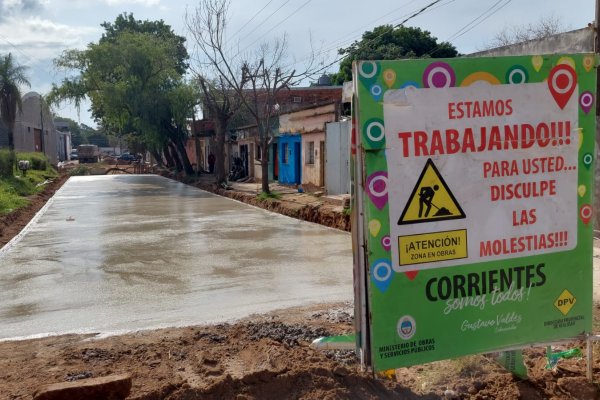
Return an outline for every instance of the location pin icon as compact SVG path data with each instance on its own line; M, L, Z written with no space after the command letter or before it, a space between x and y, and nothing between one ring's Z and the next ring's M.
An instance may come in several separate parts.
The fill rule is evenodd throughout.
M381 227L381 223L379 220L375 219L374 219L370 221L369 221L368 225L371 236L375 237L377 236L379 232Z
M532 57L532 64L536 72L539 72L543 64L543 59L541 56L537 55Z
M381 240L382 247L387 251L389 251L391 248L391 239L389 235L385 235Z
M381 292L385 292L388 288L390 284L393 277L393 272L390 261L386 259L377 259L370 268L371 272L371 277L372 281L375 285Z
M383 93L383 91L382 87L378 84L371 85L370 92L374 100L378 102L381 98Z
M415 279L418 273L418 271L406 271L405 274L408 278L411 281Z
M366 183L366 190L369 197L372 203L380 210L384 208L388 201L387 173L383 171L379 171L369 176Z
M396 72L392 69L386 69L383 73L383 77L385 82L389 89L394 84L396 80Z
M583 65L586 72L589 72L593 67L594 63L594 59L593 57L588 55L583 58Z
M586 225L591 221L593 213L593 209L591 205L587 204L584 204L580 209L580 217L581 219Z
M577 77L573 68L567 64L558 64L550 72L547 83L550 91L554 99L561 109L565 107L569 101L575 89L577 82Z
M579 99L579 103L581 107L585 114L588 114L591 109L594 102L594 97L591 91L585 91L580 95Z
M589 170L593 162L593 155L590 153L585 153L583 156L583 163L585 167Z
M578 193L580 197L583 197L585 195L586 191L586 186L584 185L579 185L578 188Z

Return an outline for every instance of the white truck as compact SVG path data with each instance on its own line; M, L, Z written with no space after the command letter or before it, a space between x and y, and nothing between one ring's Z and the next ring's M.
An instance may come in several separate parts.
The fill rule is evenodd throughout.
M78 145L77 150L79 163L97 163L99 160L99 150L97 145L82 144L84 145Z

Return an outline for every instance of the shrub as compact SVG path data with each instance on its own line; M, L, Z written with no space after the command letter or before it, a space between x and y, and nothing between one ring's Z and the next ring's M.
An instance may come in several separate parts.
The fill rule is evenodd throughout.
M69 171L69 175L74 176L78 176L89 175L91 174L91 170L90 168L85 166L80 165L74 168Z
M47 170L49 165L48 159L45 154L37 152L30 152L26 153L17 153L17 160L29 160L30 164L30 169L34 170L43 171Z
M274 191L270 193L262 192L257 196L257 197L259 201L265 201L268 199L280 200L281 198L281 194L277 192Z
M13 176L14 166L14 158L12 153L8 150L0 150L0 177L4 178L8 178Z

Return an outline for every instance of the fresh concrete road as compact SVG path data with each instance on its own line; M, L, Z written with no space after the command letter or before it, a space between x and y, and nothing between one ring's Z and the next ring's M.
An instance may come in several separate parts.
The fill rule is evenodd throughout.
M349 234L275 214L205 192L162 177L150 175L72 177L24 231L22 236L0 251L0 339L72 332L91 332L110 333L149 328L197 324L234 319L253 313L316 302L352 300L352 254Z

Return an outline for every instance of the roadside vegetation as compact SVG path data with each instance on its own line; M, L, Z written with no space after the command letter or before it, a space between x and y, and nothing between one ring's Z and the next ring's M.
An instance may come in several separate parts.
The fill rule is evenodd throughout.
M27 197L43 190L45 182L57 177L58 173L50 164L45 156L41 153L16 153L16 160L28 160L30 168L25 174L15 168L11 152L7 150L0 150L0 215L4 215L28 204Z
M281 198L281 194L277 192L273 191L268 193L263 191L258 195L257 196L258 200L261 201L265 201L269 199L280 200Z

